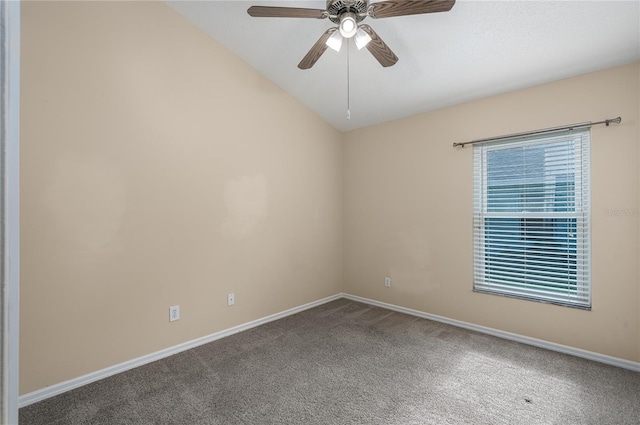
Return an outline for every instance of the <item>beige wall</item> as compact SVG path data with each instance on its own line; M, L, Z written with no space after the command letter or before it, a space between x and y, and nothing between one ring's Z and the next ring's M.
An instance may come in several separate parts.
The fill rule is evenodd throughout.
M42 4L27 2L22 7L22 187L20 381L22 394L305 303L338 293L342 290L342 135L162 3L49 2ZM182 320L168 323L168 306L180 304ZM226 293L235 292L236 306L226 307Z
M347 133L345 137L344 177L345 181L344 227L345 231L345 292L460 320L634 361L640 361L639 216L640 173L639 130L639 67L636 63L432 112ZM620 116L624 119L621 125L592 127L592 312L472 292L472 148L454 149L452 143L534 129ZM607 210L629 210L627 215L608 215ZM392 288L384 288L384 276L392 277Z

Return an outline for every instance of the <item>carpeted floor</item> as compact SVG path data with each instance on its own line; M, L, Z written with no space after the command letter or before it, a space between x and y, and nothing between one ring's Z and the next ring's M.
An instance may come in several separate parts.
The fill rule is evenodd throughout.
M640 374L634 372L520 344L344 299L340 299L289 317L207 344L20 409L20 425L142 424L378 424L382 425L433 424L518 424L588 424L607 425L640 423Z

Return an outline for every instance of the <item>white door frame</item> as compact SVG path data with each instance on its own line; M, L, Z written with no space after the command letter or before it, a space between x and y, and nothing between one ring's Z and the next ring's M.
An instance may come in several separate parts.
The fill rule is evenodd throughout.
M0 234L0 324L1 331L0 346L1 367L0 372L0 423L14 425L18 425L19 365L19 277L20 261L19 173L20 87L20 1L0 0L0 135L0 215L1 219Z

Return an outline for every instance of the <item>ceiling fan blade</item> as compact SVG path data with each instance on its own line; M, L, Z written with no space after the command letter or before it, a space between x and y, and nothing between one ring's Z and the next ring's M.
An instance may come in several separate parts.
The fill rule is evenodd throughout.
M251 6L247 11L248 14L253 17L280 17L303 18L314 18L321 19L325 18L329 15L325 10L319 9L280 7L258 6Z
M329 38L338 28L330 28L320 37L301 61L298 65L298 68L303 69L308 69L312 67L326 50L328 46L327 47L326 43Z
M369 25L361 23L360 28L366 32L371 37L371 41L365 46L384 68L394 65L398 61L398 57L393 52Z
M376 18L383 18L408 15L441 12L449 11L455 5L455 0L389 0L371 4L369 11L369 16Z

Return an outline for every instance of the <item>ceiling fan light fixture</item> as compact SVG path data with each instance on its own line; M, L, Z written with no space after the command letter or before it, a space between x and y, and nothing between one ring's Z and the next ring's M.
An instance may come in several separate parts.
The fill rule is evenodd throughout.
M260 18L303 18L326 19L339 26L327 29L315 43L300 62L297 68L308 69L312 67L329 47L339 52L344 38L348 39L355 37L355 43L358 50L365 46L383 68L397 64L398 58L386 44L369 25L361 23L367 17L374 19L443 12L448 12L455 4L457 0L389 0L370 2L374 0L326 0L325 9L294 7L268 6L252 6L247 9L248 16Z
M356 33L355 36L355 42L356 46L359 50L366 46L372 39L369 34L362 29L363 28L358 28Z
M325 44L330 48L338 52L340 51L343 39L339 31L334 31L331 35L327 40Z
M347 12L349 13L343 13L340 19L339 31L342 36L346 38L350 38L354 36L358 29L356 21L356 17L354 13Z

